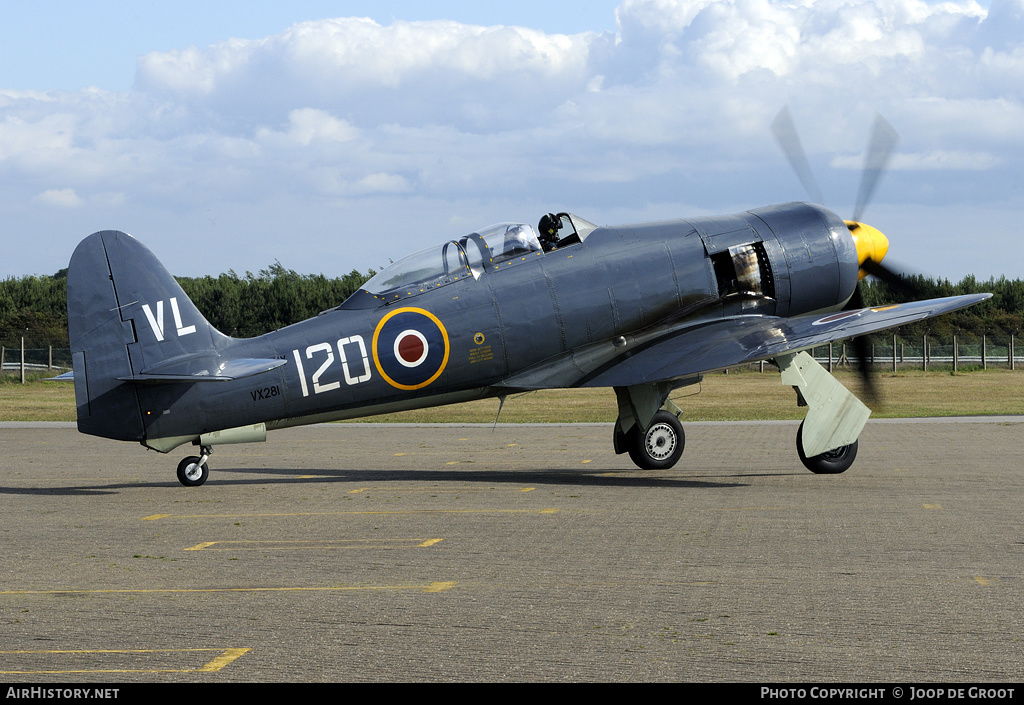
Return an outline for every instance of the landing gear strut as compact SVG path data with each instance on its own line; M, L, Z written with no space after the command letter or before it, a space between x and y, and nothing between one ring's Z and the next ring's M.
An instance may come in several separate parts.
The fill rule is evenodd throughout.
M201 446L201 457L195 456L190 456L183 459L179 464L177 468L177 476L182 485L189 487L199 486L205 483L209 476L209 470L207 461L212 454L212 447L208 446Z
M636 385L627 387L614 387L618 405L618 416L613 433L613 447L617 454L628 452L634 463L643 470L665 470L674 466L684 451L685 438L682 426L678 418L682 412L668 397L671 391L680 387L698 383L702 377L696 376L680 380Z

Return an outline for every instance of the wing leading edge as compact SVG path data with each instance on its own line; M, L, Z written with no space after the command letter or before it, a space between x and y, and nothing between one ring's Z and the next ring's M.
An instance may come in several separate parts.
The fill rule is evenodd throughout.
M526 388L629 386L683 378L796 352L833 341L863 335L951 312L987 300L992 294L976 294L824 314L810 314L787 318L760 316L739 316L667 329L630 341L621 341L618 348L612 343L597 346L548 362L504 380L500 386Z

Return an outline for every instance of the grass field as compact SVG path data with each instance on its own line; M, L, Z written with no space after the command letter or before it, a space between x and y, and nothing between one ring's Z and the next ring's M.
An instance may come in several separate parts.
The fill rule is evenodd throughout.
M874 418L939 416L1024 414L1024 370L993 369L964 372L910 370L880 373L875 378L879 401L869 402ZM683 421L801 419L806 411L796 406L795 392L780 383L778 372L733 371L706 376L702 384L681 389L671 397L683 410ZM505 423L545 422L613 422L616 417L615 395L610 389L550 390L508 397L499 420ZM75 421L74 385L37 379L21 386L18 376L5 375L0 381L0 421ZM494 422L499 401L491 399L450 406L372 417L366 420L380 422ZM853 392L860 394L860 378L850 371L837 370L834 375Z

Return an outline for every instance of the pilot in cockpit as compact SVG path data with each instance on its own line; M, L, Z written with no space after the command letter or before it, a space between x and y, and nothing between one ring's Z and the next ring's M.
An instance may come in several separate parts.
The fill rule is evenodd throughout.
M559 241L558 231L562 228L561 218L552 213L548 213L541 217L538 226L539 236L544 252L549 252L557 248Z
M537 236L528 225L510 224L504 233L502 252L496 258L502 260L540 250Z

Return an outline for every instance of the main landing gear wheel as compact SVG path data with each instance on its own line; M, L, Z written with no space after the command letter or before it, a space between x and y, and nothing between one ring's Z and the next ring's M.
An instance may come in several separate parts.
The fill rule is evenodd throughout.
M189 487L199 486L205 483L209 476L209 470L208 465L204 462L200 464L201 458L196 456L190 456L183 459L179 464L177 468L177 476L182 485Z
M838 474L847 470L853 463L856 457L859 441L855 441L851 444L808 458L803 451L802 436L803 422L801 422L797 436L797 448L800 459L807 469L816 474Z
M628 452L634 463L642 469L654 470L667 469L674 466L684 450L685 440L683 428L677 417L668 411L660 410L656 414L651 424L645 433L636 426L631 430L628 442Z

